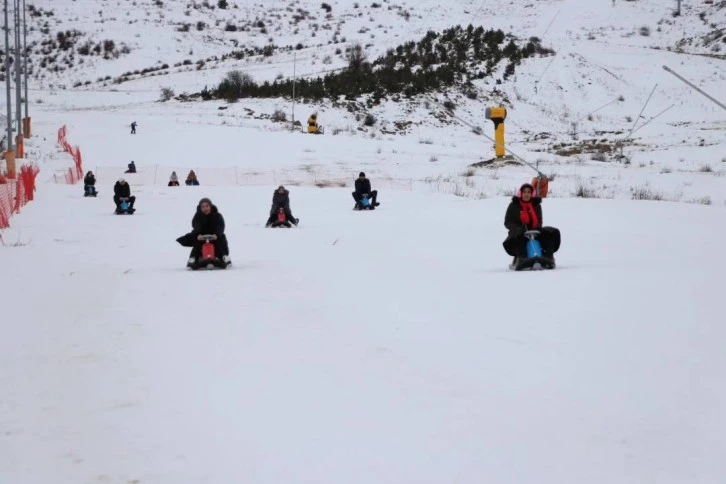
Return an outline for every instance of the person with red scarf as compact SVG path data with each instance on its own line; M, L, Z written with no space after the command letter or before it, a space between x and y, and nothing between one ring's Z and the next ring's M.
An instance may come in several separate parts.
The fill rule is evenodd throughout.
M534 187L527 183L522 185L517 196L513 197L511 202L507 209L504 224L510 233L503 244L505 251L514 258L513 264L516 265L519 258L526 258L526 248L527 240L524 234L529 230L536 230L540 231L538 239L542 247L543 256L551 260L554 267L554 253L560 248L560 231L553 227L543 227L542 199L536 196Z

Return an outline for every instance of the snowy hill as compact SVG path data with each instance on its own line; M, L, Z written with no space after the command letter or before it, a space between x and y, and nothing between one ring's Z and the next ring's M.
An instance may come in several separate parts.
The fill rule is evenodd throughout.
M724 2L685 3L680 17L660 1L517 0L499 4L483 1L315 1L210 3L164 0L33 1L31 113L34 131L25 148L41 169L36 197L0 234L0 290L7 304L0 325L0 483L339 483L714 484L726 476L724 354L718 243L726 236L726 113L661 68L665 64L723 102ZM183 97L214 86L232 69L243 71L259 82L320 75L346 67L345 49L360 43L371 60L399 45L459 24L502 30L523 42L537 36L555 55L526 58L506 80L504 62L466 92L456 87L414 97L297 102L295 120L317 111L327 134L315 137L291 128L292 98L198 101ZM556 272L509 273L502 216L513 192L535 172L522 164L470 165L493 157L492 143L471 128L493 133L484 108L501 102L508 108L507 145L552 178L543 218L564 234ZM225 216L234 264L229 272L189 273L183 267L189 252L174 241L188 229L197 202L209 196ZM63 184L72 159L55 144L61 125L98 179L99 198L82 198L82 186ZM290 230L264 230L272 189L287 185L300 227ZM351 184L362 170L380 192L381 207L373 213L352 212ZM133 217L113 216L112 185L121 176L127 177L138 200ZM182 179L193 168L202 186L167 188L172 170ZM177 97L161 102L162 88L172 89ZM436 103L453 102L455 117ZM289 122L274 122L273 112L282 111ZM132 159L140 171L122 174ZM138 134L129 134L130 122L138 121Z

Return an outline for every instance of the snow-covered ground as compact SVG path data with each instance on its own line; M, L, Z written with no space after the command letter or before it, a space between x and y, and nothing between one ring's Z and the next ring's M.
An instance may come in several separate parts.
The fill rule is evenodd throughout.
M61 29L78 29L99 42L109 37L132 51L113 60L94 59L36 80L30 88L34 135L25 148L41 169L36 197L2 234L0 292L6 302L0 326L0 483L69 483L504 483L508 484L721 483L726 475L724 352L718 245L726 234L726 115L662 69L667 64L718 97L723 95L723 57L701 37L724 26L725 7L687 3L678 19L660 1L513 1L503 5L477 1L369 2L331 1L331 17L313 0L251 4L232 1L225 12L194 2L80 2L37 0L51 33L35 16L32 41ZM229 69L242 68L259 80L292 76L292 52L174 68L175 63L223 54L238 47L305 44L297 54L298 76L344 66L336 50L361 41L372 58L399 44L457 23L502 28L524 38L537 35L558 54L525 61L508 81L482 80L477 101L449 92L431 97L456 101L456 115L491 132L482 112L492 99L508 98L507 145L552 177L544 222L562 229L563 243L555 272L520 274L508 272L502 222L510 195L534 173L517 164L471 170L468 165L493 156L491 143L454 118L442 123L437 104L385 102L371 109L379 123L367 128L343 107L297 104L297 120L317 110L327 135L308 136L267 118L277 108L292 114L290 99L195 102L158 102L161 87L189 93L216 84ZM183 268L188 254L174 239L187 231L199 198L211 197L225 217L234 265L228 272L190 273ZM634 135L624 152L631 164L592 160L592 154L561 156L555 146L595 139L607 145L626 137L656 83L656 89L636 128L673 106ZM70 143L80 145L86 169L98 174L99 198L83 199L81 187L58 184L72 160L55 145L56 130L66 124ZM273 188L282 183L291 188L292 208L302 225L294 230L263 229ZM111 186L133 159L140 173L127 176L138 199L134 217L112 216ZM373 213L352 212L351 184L365 170L380 193L381 208ZM119 84L95 80L163 63L171 68ZM171 170L183 179L194 168L203 186L166 188ZM224 33L225 23L253 27L261 19L267 28ZM413 122L403 133L389 134L396 121ZM633 201L634 192L669 201ZM130 136L128 124L138 121L138 134ZM69 87L88 78L89 86Z
M509 273L501 246L506 198L478 201L438 195L383 191L379 212L353 213L346 189L292 188L293 210L303 223L297 230L262 229L271 193L269 188L207 187L139 187L137 213L131 217L114 217L107 189L96 199L82 199L78 187L45 186L34 203L13 221L27 246L0 251L4 273L2 292L7 301L0 355L0 383L4 389L0 417L0 474L3 482L32 483L148 482L361 483L443 482L564 483L719 483L726 472L723 370L726 366L719 299L722 267L714 262L715 247L724 236L722 208L658 202L548 200L545 206L546 221L564 231L558 271L534 274ZM195 205L202 195L211 197L226 217L234 266L228 272L188 273L182 266L188 252L173 240L188 229Z

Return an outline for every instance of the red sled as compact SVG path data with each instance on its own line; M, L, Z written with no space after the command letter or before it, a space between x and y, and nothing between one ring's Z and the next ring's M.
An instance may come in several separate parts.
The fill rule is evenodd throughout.
M204 243L201 249L201 257L197 259L197 261L187 266L191 269L196 270L205 267L209 269L217 268L222 269L226 269L229 263L227 263L217 257L213 242L216 238L210 235L205 235L203 236Z

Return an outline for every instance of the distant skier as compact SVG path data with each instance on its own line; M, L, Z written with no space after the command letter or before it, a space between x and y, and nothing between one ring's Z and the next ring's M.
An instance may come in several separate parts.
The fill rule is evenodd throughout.
M553 227L543 227L542 199L536 196L535 188L530 183L526 183L521 186L518 195L514 196L506 211L504 224L510 233L503 243L504 250L514 258L512 265L516 268L522 260L527 258L526 241L525 232L529 230L537 230L541 233L537 238L541 244L543 257L552 263L550 268L554 268L554 254L559 249L561 240L559 230Z
M202 198L199 202L196 212L192 220L192 231L176 240L183 246L192 248L187 265L191 268L196 263L198 258L202 256L202 247L204 243L203 235L212 235L216 237L212 242L214 246L216 257L220 258L227 265L231 264L228 243L225 233L225 222L223 216L209 198Z
M179 186L178 176L177 175L175 171L173 171L170 177L170 179L168 183L168 186L171 187Z
M292 216L290 207L289 192L284 186L280 185L273 193L272 204L269 217L266 226L269 227L277 220L280 209L282 209L287 221L297 226L300 220Z
M358 179L355 182L355 190L352 195L356 203L355 208L360 209L362 208L361 201L364 196L370 197L371 202L370 208L372 211L375 207L380 205L380 203L376 201L378 192L376 190L372 190L370 180L366 176L364 172L360 172Z
M116 214L125 213L121 206L124 201L128 203L128 208L126 211L130 214L135 212L134 204L137 197L131 195L130 185L126 181L124 178L120 178L114 186L114 196L113 198L116 205Z
M130 126L131 126L131 134L136 134L136 130L137 124L134 120L134 122L132 122Z
M84 197L95 197L98 193L95 188L96 178L92 171L88 171L84 178Z
M133 173L137 173L135 162L133 160L127 165L127 169L125 172L126 174Z
M185 185L188 186L199 186L200 184L198 180L197 176L194 171L195 170L190 170L190 171L185 181Z

